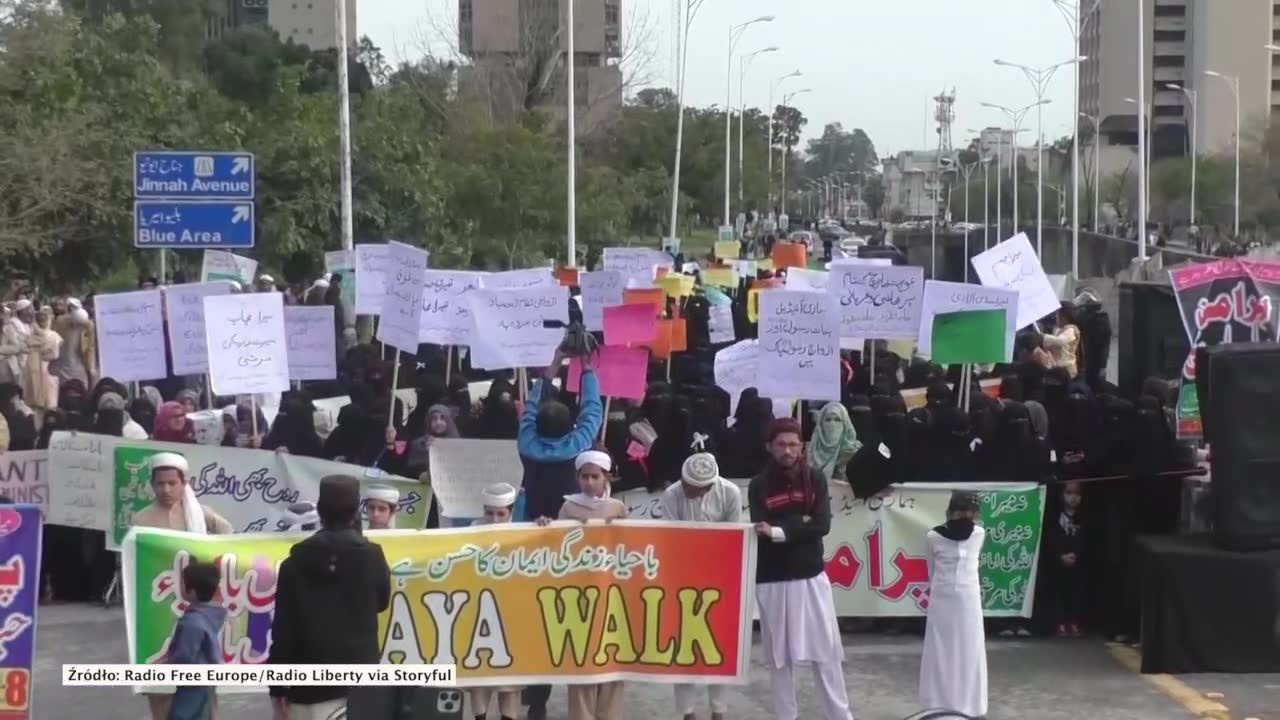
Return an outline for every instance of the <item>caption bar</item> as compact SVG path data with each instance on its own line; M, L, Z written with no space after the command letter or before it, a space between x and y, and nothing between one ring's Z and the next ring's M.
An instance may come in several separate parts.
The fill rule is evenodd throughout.
M456 665L257 665L63 664L62 669L62 686L120 686L157 685L227 687L281 686L420 686L451 687L456 685Z

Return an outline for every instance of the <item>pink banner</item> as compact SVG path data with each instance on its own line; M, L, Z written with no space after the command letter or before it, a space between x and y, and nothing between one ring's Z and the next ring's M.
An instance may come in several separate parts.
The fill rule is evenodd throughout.
M597 358L597 365L596 369L600 383L600 391L602 395L618 398L641 400L645 397L649 355L648 349L642 348L630 348L614 346L603 346ZM568 378L568 390L575 393L579 392L582 367L579 358L573 358L570 364Z
M624 345L649 343L655 339L657 322L653 307L646 304L639 305L624 305L604 308L603 317L604 323L604 337L606 345L620 346Z

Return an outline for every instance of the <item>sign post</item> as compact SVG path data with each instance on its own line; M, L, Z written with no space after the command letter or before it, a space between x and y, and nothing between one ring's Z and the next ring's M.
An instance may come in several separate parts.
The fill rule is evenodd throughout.
M166 248L251 248L255 241L255 157L249 152L143 151L134 154L134 228L135 248L160 248L160 283L166 282Z

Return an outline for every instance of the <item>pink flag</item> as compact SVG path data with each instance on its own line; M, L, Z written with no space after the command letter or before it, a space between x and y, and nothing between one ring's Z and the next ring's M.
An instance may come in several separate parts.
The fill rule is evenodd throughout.
M604 346L599 351L596 370L600 384L600 391L602 395L620 398L641 400L645 397L649 355L648 349L642 348L630 348L614 346ZM569 366L568 383L568 391L576 393L580 391L582 367L579 358L573 358Z
M657 324L653 306L644 304L605 307L603 312L604 336L606 345L623 346L621 345L650 343L655 339Z

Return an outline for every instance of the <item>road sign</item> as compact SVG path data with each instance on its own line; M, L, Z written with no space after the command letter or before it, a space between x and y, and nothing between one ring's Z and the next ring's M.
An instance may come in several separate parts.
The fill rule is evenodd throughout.
M136 199L226 199L249 200L255 197L255 162L253 154L240 152L148 151L134 153L134 194Z
M135 205L135 248L253 248L255 239L254 220L254 202L248 201L198 202L194 201L137 201Z

